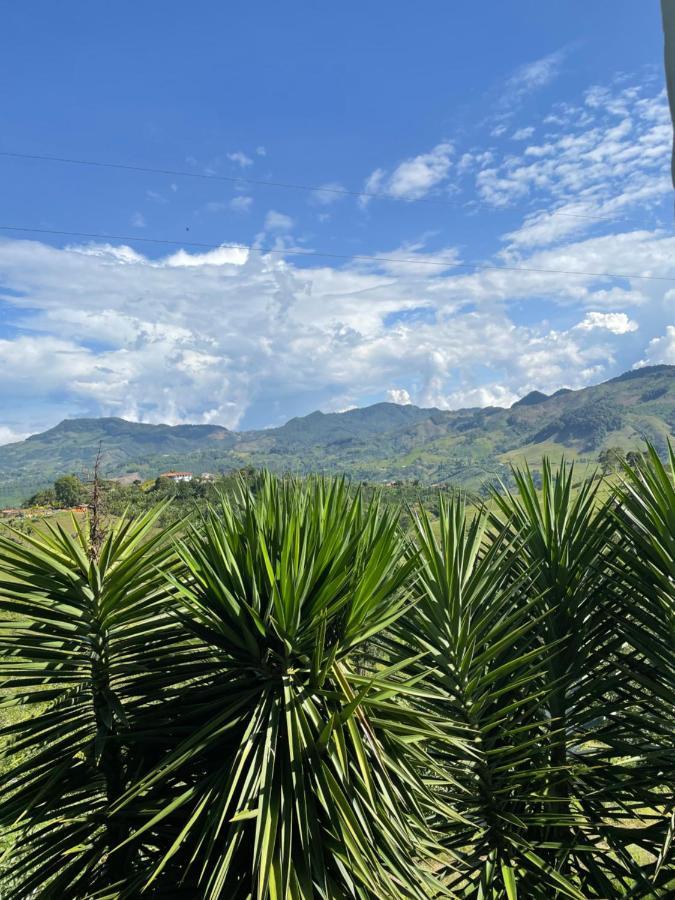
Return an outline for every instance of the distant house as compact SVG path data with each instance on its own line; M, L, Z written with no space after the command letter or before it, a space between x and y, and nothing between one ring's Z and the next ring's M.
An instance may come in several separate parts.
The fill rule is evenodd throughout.
M201 481L207 481L211 482L216 480L216 475L212 473L207 472L203 472L199 477Z
M159 478L165 478L171 481L176 482L190 482L193 478L193 472L184 472L170 471L161 474Z

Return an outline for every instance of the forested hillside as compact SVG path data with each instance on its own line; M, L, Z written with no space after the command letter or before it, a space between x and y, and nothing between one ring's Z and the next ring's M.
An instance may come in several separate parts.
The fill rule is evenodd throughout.
M17 503L63 474L91 471L99 446L103 449L103 472L110 477L131 473L144 480L173 468L217 474L248 466L279 472L347 474L361 481L418 480L427 483L450 482L477 490L496 477L507 478L511 463L526 461L536 468L544 454L595 463L613 447L627 452L650 440L662 452L669 436L675 435L675 367L662 365L633 370L607 382L578 391L560 390L550 396L534 391L508 409L492 407L450 411L384 403L340 413L315 413L291 420L282 427L259 431L235 432L213 425L149 425L112 418L67 420L20 443L0 447L0 500L5 506Z

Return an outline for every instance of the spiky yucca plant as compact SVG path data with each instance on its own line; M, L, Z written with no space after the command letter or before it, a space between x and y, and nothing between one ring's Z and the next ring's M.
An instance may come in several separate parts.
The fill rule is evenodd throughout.
M636 655L625 652L623 624L626 604L642 606L641 598L614 565L623 543L623 536L617 532L613 498L602 502L598 496L599 479L587 478L575 483L574 467L562 464L556 472L545 460L539 488L528 470L515 473L516 492L496 494L493 500L498 512L492 518L498 533L510 529L517 546L518 571L531 574L531 597L541 596L543 615L539 629L545 666L545 680L541 712L546 719L546 779L542 827L529 838L541 847L550 867L580 889L585 897L604 897L628 894L649 897L654 888L640 857L654 848L647 829L624 827L624 820L637 816L651 795L642 773L635 769L635 758L649 754L649 736L643 731L643 702L634 664Z
M184 713L175 749L130 792L126 802L146 805L149 828L166 828L161 860L151 884L168 884L182 896L214 898L325 898L408 898L424 896L429 877L417 862L412 821L415 815L415 776L402 750L402 740L416 738L412 713L392 707L386 667L369 678L361 672L367 641L395 622L410 603L404 587L415 561L405 560L396 514L362 502L342 481L311 480L307 483L266 477L256 497L244 485L234 503L225 501L188 534L179 549L184 571L173 581L185 626L209 650L198 689L183 696Z
M539 885L543 896L584 896L559 872L550 866L541 847L531 840L545 819L544 798L551 769L548 761L546 705L550 692L545 673L556 643L543 641L545 606L541 593L532 586L537 570L519 572L516 538L507 527L489 540L485 512L468 518L462 498L441 499L438 533L423 510L416 516L419 553L416 588L417 602L396 630L400 655L405 655L411 647L425 654L423 664L429 670L424 682L428 693L416 701L425 714L445 721L447 730L462 728L465 746L431 740L429 776L436 795L429 821L446 853L440 856L440 876L457 897L512 898L526 885Z
M0 537L0 671L1 709L20 712L13 723L0 730L2 783L0 827L8 847L2 860L2 895L15 898L58 897L79 898L114 897L130 886L143 866L142 847L116 856L112 851L126 839L134 824L128 817L111 815L110 810L136 777L155 762L151 744L133 738L141 722L146 729L151 719L157 721L164 694L172 693L175 674L167 678L166 670L177 646L183 644L182 629L166 616L166 578L161 570L170 571L172 552L163 533L153 531L160 509L134 520L120 520L95 549L84 526L73 517L71 530L50 524L42 534Z
M429 820L447 850L445 883L463 897L568 897L656 896L672 876L654 866L660 841L664 858L669 838L665 826L672 757L668 768L669 743L656 738L675 729L671 699L672 648L671 635L673 486L653 459L653 469L633 476L633 509L624 511L625 533L618 528L613 498L601 503L594 479L575 481L573 467L544 465L540 487L528 471L516 472L516 492L496 494L488 511L467 517L461 501L441 502L438 526L434 526L423 511L418 515L417 603L397 625L398 653L425 651L427 693L420 702L425 712L446 720L448 728L465 726L468 754L449 744L432 743L432 782L440 799ZM628 648L626 636L633 631L636 643L655 644L648 664ZM660 699L649 714L643 685L661 684ZM652 549L642 547L643 564L637 562L640 534ZM648 618L661 609L660 626ZM642 596L647 589L655 596L649 603ZM659 723L649 730L650 716Z
M624 465L622 481L617 493L616 517L621 538L614 568L616 581L624 587L620 595L622 605L616 628L623 641L621 663L633 686L629 709L641 737L629 750L639 783L631 808L632 824L622 832L632 839L637 830L640 845L649 855L650 861L644 867L655 891L675 892L675 662L675 453L669 444L665 466L653 446L648 445L645 463L636 467ZM625 809L619 809L616 816L626 818Z
M675 889L672 855L675 707L675 458L665 467L652 449L644 466L627 470L616 496L601 503L595 481L576 482L572 467L544 465L541 486L528 471L516 473L516 490L493 497L489 510L467 512L459 500L441 501L438 524L419 513L414 541L400 535L396 512L369 505L342 482L277 480L268 475L185 530L176 549L156 525L157 513L115 525L101 544L77 526L0 539L0 689L3 709L21 713L0 731L0 835L8 843L0 889L10 897L134 898L138 897L362 900L458 896L468 899L662 897Z

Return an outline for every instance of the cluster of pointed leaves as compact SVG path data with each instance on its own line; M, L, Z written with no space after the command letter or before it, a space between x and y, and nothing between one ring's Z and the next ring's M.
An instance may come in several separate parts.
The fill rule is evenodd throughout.
M577 896L604 897L639 891L650 897L655 888L628 845L652 851L651 843L639 829L627 835L622 822L633 819L651 799L639 764L650 751L633 704L641 701L623 645L621 619L625 591L611 564L623 536L615 531L614 498L601 503L598 495L599 481L588 480L575 487L573 467L563 467L556 473L545 463L539 491L529 473L516 473L517 493L496 496L495 526L518 534L518 568L531 571L533 591L541 597L540 639L546 650L541 708L547 723L542 743L544 778L539 790L544 803L539 828L528 829L528 840L541 847L550 872L576 886ZM525 877L525 885L537 883Z
M488 511L467 511L460 500L442 501L437 527L422 510L417 517L416 603L386 645L401 657L415 650L425 653L426 711L453 726L464 725L463 746L431 741L429 779L439 799L429 819L447 853L440 871L448 888L460 897L660 897L675 887L675 869L670 853L675 724L673 603L675 595L675 486L653 450L648 465L638 471L626 470L626 482L616 498L600 501L597 480L575 480L574 469L563 465L556 473L545 462L540 483L527 471L515 472L516 490L495 493Z
M621 538L616 559L617 583L624 587L617 627L623 641L621 663L623 671L629 675L633 693L627 699L626 715L633 721L633 730L641 735L638 764L642 782L638 783L633 815L639 818L642 845L657 857L654 880L665 891L675 892L675 866L673 859L675 830L675 454L669 445L667 464L663 464L652 446L648 448L649 463L636 469L625 466L623 482L617 494L616 515ZM664 813L668 824L663 828Z
M443 857L445 880L457 896L515 896L516 880L525 870L535 873L531 881L556 884L555 874L548 878L547 864L528 839L532 831L540 826L545 813L541 799L546 791L545 741L547 726L542 700L545 692L547 662L555 647L542 643L542 607L540 594L533 586L530 573L521 574L511 536L503 534L488 544L486 537L486 516L478 515L468 522L462 501L441 502L439 537L423 511L417 521L420 555L417 586L419 600L398 633L401 651L411 644L425 654L424 664L432 668L424 681L432 690L425 703L428 714L445 719L449 726L463 725L466 747L436 741L429 751L434 763L429 772L437 800L431 812L432 823L446 852Z
M441 498L438 524L419 511L413 540L401 535L395 514L365 503L342 482L279 480L269 477L185 527L178 542L156 531L154 515L115 526L96 557L82 531L0 541L0 675L5 705L20 707L19 721L3 730L0 830L7 840L5 888L11 897L150 897L360 900L407 898L657 898L675 891L673 855L675 755L675 457L665 467L652 449L644 466L626 470L618 490L602 502L596 481L576 478L573 468L544 466L540 485L528 471L515 473L516 490L497 493L483 512Z
M49 527L43 534L0 537L0 681L2 685L2 710L14 721L2 729L0 829L7 844L1 865L8 897L52 896L93 897L121 879L131 883L141 861L128 855L118 863L109 855L134 825L127 818L108 815L112 805L143 771L151 770L156 760L152 742L131 739L150 715L159 726L163 697L174 693L175 668L170 679L166 674L176 646L184 641L183 629L166 615L167 573L171 569L173 552L164 534L154 528L160 509L135 521L121 519L109 532L97 556L92 555L88 535L74 518L71 529Z
M400 898L425 896L429 877L416 860L414 819L417 786L404 741L420 739L420 717L392 701L391 673L382 667L370 678L362 674L369 639L392 625L410 606L406 586L414 560L404 560L396 515L362 503L342 481L304 483L266 478L255 497L245 488L234 503L227 501L192 529L178 547L182 570L173 580L185 628L210 650L196 687L185 692L181 727L189 729L150 775L139 780L126 801L146 810L147 822L140 833L165 826L170 839L163 843L153 879L176 884L185 896L215 898Z

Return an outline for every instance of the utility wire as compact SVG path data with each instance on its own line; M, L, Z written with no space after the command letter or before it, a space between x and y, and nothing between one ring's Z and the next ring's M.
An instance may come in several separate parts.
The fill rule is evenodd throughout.
M654 281L675 282L675 276L650 275L631 273L596 272L552 269L535 267L500 265L477 262L458 263L414 258L383 257L363 254L338 254L333 252L295 249L267 248L247 244L226 242L221 244L88 232L71 231L0 224L0 230L50 235L131 242L142 242L154 244L196 248L208 250L229 249L240 249L263 255L270 254L291 255L307 257L403 264L433 266L445 269L472 269L478 271L503 271L535 273L585 277L635 279Z
M382 200L411 202L401 198L380 192L359 191L329 186L314 186L296 183L254 179L241 176L227 176L214 173L202 173L154 167L44 155L4 151L0 151L0 157L92 167L177 177L226 182L234 185L238 184L299 190L314 193L320 193ZM584 219L608 221L613 220L613 216L602 216L553 210L549 215ZM412 202L460 208L460 204L452 201L435 198L417 198ZM546 214L545 209L538 214Z

